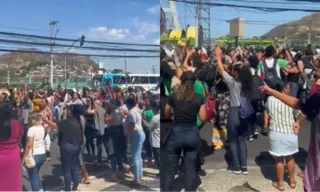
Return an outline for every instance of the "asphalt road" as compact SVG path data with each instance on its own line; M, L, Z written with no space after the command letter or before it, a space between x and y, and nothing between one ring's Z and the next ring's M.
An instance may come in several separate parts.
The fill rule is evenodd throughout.
M226 149L223 148L218 150L214 150L211 143L212 135L212 123L208 123L201 129L200 134L203 142L202 146L202 150L205 155L205 165L201 168L206 169L222 169L227 167L226 160L229 156L226 153ZM268 152L269 148L268 137L259 135L258 139L251 142L247 141L248 157L248 166L267 166L274 165L274 161L272 156ZM310 133L310 123L306 121L301 128L298 136L299 140L299 152L295 156L296 164L303 166L306 160L309 143Z
M54 191L61 190L63 185L63 175L62 175L60 159L59 160L60 154L59 149L56 141L55 143L51 143L51 160L50 162L46 162L42 167L40 171L40 174L42 178L42 182L43 188L46 191ZM107 163L98 167L94 165L94 158L89 157L85 156L86 167L88 172L90 176L95 176L105 172L110 169L110 168ZM23 189L25 191L31 191L31 188L27 173L22 173L22 177ZM104 151L103 152L103 160L106 161L106 155Z
M60 156L58 147L56 143L52 143L52 147L51 152L52 160L44 164L40 171L42 178L42 182L44 190L49 191L57 190L61 190L63 185L63 178L61 170L61 166L59 158ZM200 134L203 140L202 150L205 155L205 165L201 168L205 169L221 169L226 168L227 164L225 159L229 159L226 155L226 149L222 149L214 151L211 144L212 130L212 124L208 123L201 129ZM248 166L259 166L272 165L274 164L272 156L268 152L268 137L260 135L258 139L251 142L247 142L248 152ZM307 121L301 129L299 135L299 143L300 149L299 153L295 155L296 163L300 165L303 165L306 159L309 142L310 125ZM93 165L94 159L87 157L85 159L87 169L90 175L97 175L110 169L107 164L97 167ZM30 183L26 173L22 174L23 184L24 190L31 191ZM106 157L105 152L102 156Z

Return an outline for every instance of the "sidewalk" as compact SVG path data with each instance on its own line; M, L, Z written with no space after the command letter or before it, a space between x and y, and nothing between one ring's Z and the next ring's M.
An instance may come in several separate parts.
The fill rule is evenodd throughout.
M143 171L144 176L140 187L138 188L133 187L130 182L133 178L126 178L126 180L121 181L117 183L116 183L105 181L105 177L110 176L112 172L108 172L95 176L91 176L91 184L87 185L83 184L80 184L78 191L160 191L159 186L160 181L156 174L158 174L158 170L157 170L150 168L144 168Z
M212 170L206 171L207 175L201 178L202 179L202 183L198 189L198 191L233 191L231 192L240 191L251 191L255 192L262 191L278 191L271 186L272 179L275 179L276 175L274 166L266 166L261 169L260 167L248 167L249 174L245 176L246 175L237 175L230 173L225 169L217 170ZM302 179L296 176L297 186L295 190L294 190L289 187L287 183L285 183L285 191L303 191ZM301 170L296 168L296 174Z

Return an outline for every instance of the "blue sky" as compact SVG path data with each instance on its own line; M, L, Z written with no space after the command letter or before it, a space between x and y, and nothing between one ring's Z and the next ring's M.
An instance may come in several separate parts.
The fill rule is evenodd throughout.
M104 41L125 42L130 43L159 44L159 1L155 0L142 1L126 0L34 0L30 1L18 0L1 0L1 6L0 17L2 18L0 24L0 31L34 34L46 36L50 35L48 23L50 19L59 21L58 25L59 31L57 37L73 38L77 38L84 34L87 40ZM151 70L153 64L158 70L159 66L159 58L143 58L139 59L127 59L128 67L128 71L144 73L147 70ZM124 68L124 59L120 58L118 59L94 58L92 59L104 62L106 68ZM123 52L91 51L82 51L74 50L77 52L92 54L118 54L123 55ZM0 48L11 48L12 46L0 43ZM126 47L128 48L143 49L143 47ZM135 53L127 53L127 55L135 55ZM55 51L64 51L58 48ZM92 46L90 43L85 46ZM145 56L149 53L143 53Z
M211 37L216 38L225 35L229 33L229 24L222 20L228 20L239 17L243 17L247 21L256 21L246 23L245 28L245 37L259 36L264 34L274 27L286 21L290 21L299 19L304 16L308 15L311 13L301 12L278 12L272 13L249 9L240 8L222 7L211 7ZM320 3L315 4L297 2L289 3L282 0L250 0L250 6L257 6L282 7L299 9L303 8L308 9L320 9ZM195 25L195 21L194 17L195 11L194 5L187 5L184 3L176 3L178 13L180 22L183 28L186 24ZM221 3L241 5L245 5L246 3L240 0L215 0L214 3ZM261 1L268 2L262 4Z

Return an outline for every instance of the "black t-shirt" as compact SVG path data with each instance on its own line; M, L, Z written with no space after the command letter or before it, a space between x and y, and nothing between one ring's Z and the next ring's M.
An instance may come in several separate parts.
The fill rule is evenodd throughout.
M310 61L311 61L315 60L313 58L313 56L311 56L307 55L307 56L302 57L302 61L304 65L304 68L311 69L313 69L313 67Z
M68 119L60 121L57 125L58 129L59 129L58 136L58 143L61 147L62 144L69 143L80 147L83 143L83 133L81 125L77 120L72 118L68 118Z
M197 116L201 106L202 105L204 104L204 100L201 96L200 94L195 94L195 97L190 101L178 100L175 95L174 93L173 95L169 96L168 100L168 104L173 108L174 112L174 122L176 123L189 124L193 124L195 125L197 121Z
M164 61L161 61L160 66L160 76L164 79L173 79L171 78L175 75L175 71L171 69L168 63Z

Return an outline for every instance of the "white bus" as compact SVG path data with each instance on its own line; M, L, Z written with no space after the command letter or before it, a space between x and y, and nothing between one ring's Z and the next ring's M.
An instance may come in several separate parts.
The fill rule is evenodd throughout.
M128 74L127 81L127 85L129 86L138 87L142 87L146 90L148 90L153 87L157 86L159 83L159 79L160 75L158 74Z

